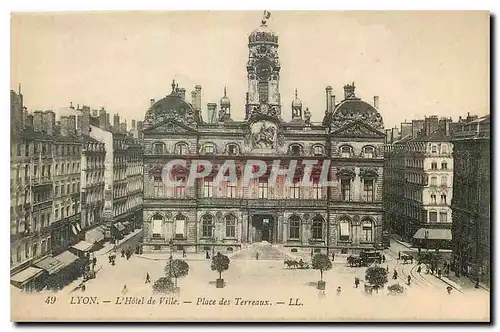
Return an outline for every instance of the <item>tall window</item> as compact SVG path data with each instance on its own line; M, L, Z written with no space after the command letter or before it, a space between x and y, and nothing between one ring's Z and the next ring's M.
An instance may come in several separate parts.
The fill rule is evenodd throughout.
M435 194L431 194L430 196L431 200L431 204L436 204L436 196Z
M268 184L267 180L263 179L259 181L258 186L258 197L259 199L268 198Z
M446 186L447 184L447 178L446 176L442 176L441 179L441 186Z
M437 177L433 176L431 178L431 186L437 186Z
M269 90L269 88L268 81L259 81L258 86L259 97L259 101L260 103L264 103L268 102Z
M441 165L441 169L446 170L447 168L447 162L442 162Z
M211 144L206 144L204 147L204 152L207 154L213 154L215 153L215 149L214 145L210 143Z
M364 186L364 194L366 201L371 202L375 201L374 200L374 180L372 179L365 179L363 180Z
M301 223L300 218L296 216L292 216L289 220L289 239L294 240L299 240L300 238L300 231Z
M161 237L162 231L163 217L160 215L154 215L152 221L152 236L153 238L157 237Z
M441 147L441 152L444 154L448 153L448 148L447 144L442 144Z
M165 145L162 143L154 143L153 148L153 153L156 155L161 155L165 154Z
M315 181L314 183L313 181L313 198L315 199L319 199L323 198L322 195L322 187L319 181Z
M440 215L439 216L440 222L445 222L449 221L447 219L447 212L445 211L440 211Z
M350 238L350 224L349 220L343 219L339 221L339 232L340 234L339 239L342 241L348 241Z
M234 216L230 215L229 215L225 217L226 238L235 238L236 236L236 219Z
M176 154L180 155L184 155L190 152L188 150L188 145L184 143L178 143L176 146Z
M345 201L350 201L351 199L351 193L350 189L351 185L351 180L349 179L341 179L341 199Z
M210 215L204 215L202 219L202 236L205 237L212 237L213 225L213 217Z
M432 162L431 165L431 169L435 170L436 168L437 170L437 162Z
M311 228L312 234L312 239L317 240L322 240L323 238L323 218L322 218L318 216L313 219Z
M364 152L363 150L364 156L364 158L372 159L374 155L374 148L370 146L366 147L364 147Z
M351 154L352 150L350 146L342 146L340 149L342 159L343 158L347 158L351 157Z
M230 181L228 182L227 183L227 197L230 198L235 198L237 197L236 192L236 187L237 189L236 182L232 182Z
M431 152L433 153L437 153L437 146L434 144L432 144L431 147Z
M313 152L314 156L322 156L324 154L324 150L322 146L317 146L319 145L315 146L314 145Z
M429 222L437 222L437 212L433 211L430 211L429 214Z
M164 192L164 187L162 181L161 176L154 176L153 187L154 185L154 194L156 197L160 197L163 196ZM60 188L62 189L65 187L63 186Z
M445 194L441 194L441 204L447 204L447 198Z
M362 224L362 240L365 242L373 242L373 222L369 219L363 219Z
M299 181L294 180L291 185L290 190L290 198L296 199L300 198L300 188Z
M175 238L183 238L185 233L185 227L186 217L182 215L178 215L176 216L175 225Z
M183 176L178 176L180 177L176 177L176 179L177 183L175 184L174 193L175 197L180 197L178 198L185 197L186 192L186 188L185 184L186 182L186 178Z
M213 197L213 180L211 179L205 179L204 182L204 187L203 185L204 193L204 197Z
M238 146L235 144L229 144L227 148L227 151L229 155L237 155L238 153Z

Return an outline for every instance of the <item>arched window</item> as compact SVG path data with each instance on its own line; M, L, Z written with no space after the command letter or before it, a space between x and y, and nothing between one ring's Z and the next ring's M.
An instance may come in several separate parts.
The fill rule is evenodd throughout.
M448 215L446 210L441 210L439 214L439 221L442 222L448 222Z
M373 242L373 221L369 218L364 218L362 221L362 241L365 242Z
M229 238L235 238L236 236L236 219L233 215L229 215L225 217L225 221L226 237Z
M177 215L175 221L175 238L178 239L182 239L184 238L185 230L186 217L182 215Z
M239 148L237 144L232 143L227 145L227 154L230 155L235 155L239 154Z
M215 145L212 143L208 143L204 145L204 153L207 154L214 154L215 152Z
M441 204L442 204L446 205L447 203L447 199L446 194L441 194ZM434 202L435 204L435 200L434 198Z
M166 150L165 148L165 144L160 142L158 142L153 144L153 153L156 155L161 155L165 154Z
M431 169L436 170L437 168L437 162L433 161L431 164Z
M442 162L441 164L441 168L442 170L446 170L447 168L447 162Z
M213 217L210 215L204 215L202 219L202 237L212 237L213 235Z
M177 155L184 155L189 153L189 149L187 144L185 143L177 143L175 147L175 151Z
M162 236L162 232L163 218L161 215L157 214L153 216L152 221L152 237L154 238L158 238Z
M316 156L322 156L324 154L324 150L323 146L319 145L315 145L313 148L313 155Z
M352 154L352 148L350 146L344 145L346 146L341 146L340 149L341 157L344 158L350 158Z
M375 153L375 149L371 146L367 146L363 148L363 154L364 158L371 159L373 158Z
M350 239L350 220L346 218L342 218L339 222L339 240L342 241L349 241Z
M297 216L292 216L289 220L289 239L292 240L298 240L300 239L301 231L301 221L299 217Z
M298 144L291 144L289 147L289 154L293 156L299 156L301 155L302 147Z
M322 240L323 238L323 223L324 221L322 217L321 216L317 216L313 218L311 230L312 232L312 239L317 240Z

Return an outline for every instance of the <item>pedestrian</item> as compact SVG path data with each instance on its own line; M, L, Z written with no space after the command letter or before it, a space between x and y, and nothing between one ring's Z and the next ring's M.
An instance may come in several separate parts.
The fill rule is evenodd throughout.
M145 283L151 283L149 272L148 274L147 272L146 277Z
M417 269L417 273L419 273L420 275L421 271L421 266L419 265Z
M210 259L210 255L208 251L206 251L206 259Z
M97 262L97 258L95 257L93 257L92 262L94 266L95 266Z
M335 254L333 251L332 256L332 261L333 263L335 258Z
M186 256L186 252L184 248L182 251L183 258L187 257Z
M336 290L337 295L340 295L341 291L341 286L338 286L337 288L337 292Z
M382 255L382 259L385 264L386 261L386 256L384 255Z
M121 257L125 257L125 251L123 248L121 251Z
M311 250L311 254L310 255L312 260L314 253L312 248Z
M447 293L450 294L451 294L452 288L451 286L447 286L446 290L447 288Z
M398 276L398 274L396 270L394 270L393 275L393 279L396 280Z
M410 285L411 283L411 277L412 276L408 275L407 280L407 284Z
M442 274L441 268L440 270L439 268L437 274L438 272L438 278L441 278Z
M401 258L401 253L399 250L398 255L398 260L402 259Z
M259 260L259 252L256 252L256 260Z
M355 277L354 284L355 284L355 288L358 288L358 286L360 282L359 278L357 277Z
M387 273L389 273L389 268L387 264L386 269Z
M128 290L126 285L125 284L122 290L122 294L124 294L128 293Z
M85 284L82 284L81 289L82 292L85 292L86 288Z

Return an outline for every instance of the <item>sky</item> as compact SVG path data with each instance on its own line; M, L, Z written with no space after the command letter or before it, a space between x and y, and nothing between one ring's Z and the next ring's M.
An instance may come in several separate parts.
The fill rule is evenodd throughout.
M11 21L11 89L17 90L20 83L26 107L31 110L57 110L70 104L88 105L96 109L101 107L128 119L142 120L152 98L157 100L170 93L173 78L185 90L188 102L195 85L202 85L203 116L206 120L206 103L219 102L225 85L232 105L232 117L236 120L243 119L247 83L248 35L261 24L262 12L213 12L149 12L13 14ZM468 113L482 115L489 113L489 14L484 12L380 12L273 11L267 25L279 35L279 54L281 65L280 87L283 119L291 119L291 103L297 88L299 97L312 114L312 122L321 121L325 110L325 87L331 85L338 101L343 100L343 85L355 82L357 96L371 104L375 95L380 96L380 111L386 127L398 126L403 121L435 115L457 118Z

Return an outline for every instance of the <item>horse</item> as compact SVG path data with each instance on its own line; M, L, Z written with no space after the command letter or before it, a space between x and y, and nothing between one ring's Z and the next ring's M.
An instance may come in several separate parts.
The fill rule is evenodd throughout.
M407 255L401 255L401 260L403 260L403 264L405 264L409 261L412 265L413 263L413 258L414 260L413 256Z

